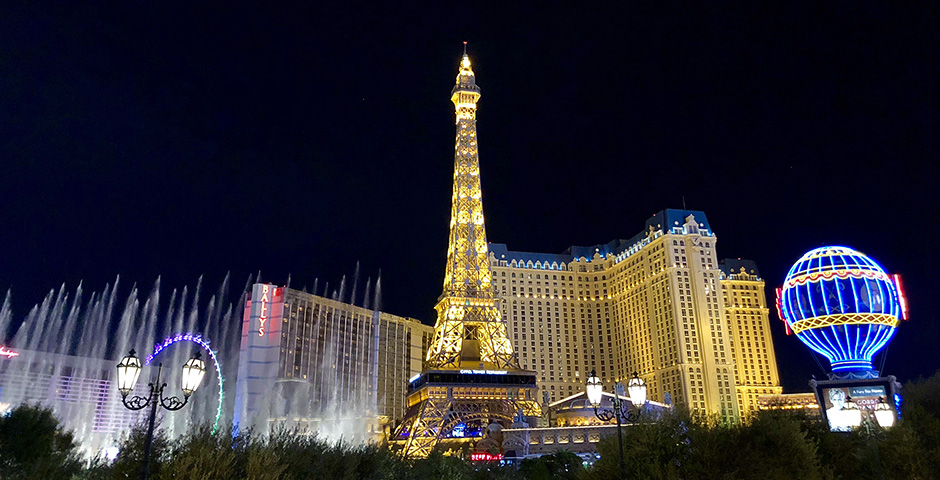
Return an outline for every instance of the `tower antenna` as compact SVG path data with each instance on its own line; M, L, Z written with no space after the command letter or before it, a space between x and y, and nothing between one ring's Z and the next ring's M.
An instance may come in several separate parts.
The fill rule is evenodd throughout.
M463 55L467 55L467 41L463 41Z

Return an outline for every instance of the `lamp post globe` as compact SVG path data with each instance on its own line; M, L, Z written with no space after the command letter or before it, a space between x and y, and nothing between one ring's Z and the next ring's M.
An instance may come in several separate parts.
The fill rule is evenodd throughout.
M848 398L842 409L845 415L845 420L847 425L854 428L861 426L862 422L862 413L858 405L849 397Z
M183 393L187 397L191 396L199 386L206 373L205 362L200 358L201 354L197 352L182 368L183 371L181 380Z
M128 355L124 357L117 366L117 385L120 392L124 398L133 390L137 382L142 369L141 361L135 354L135 350L131 349Z
M889 404L883 398L879 398L879 403L875 406L874 413L875 419L880 427L885 428L889 428L893 426L895 422L895 416Z
M634 372L633 375L628 384L627 390L632 404L636 407L640 407L646 404L647 398L647 387L644 381L639 377L637 372Z
M596 371L592 370L590 375L587 380L586 387L586 392L590 403L595 409L600 405L603 392L603 386L600 379L596 375Z

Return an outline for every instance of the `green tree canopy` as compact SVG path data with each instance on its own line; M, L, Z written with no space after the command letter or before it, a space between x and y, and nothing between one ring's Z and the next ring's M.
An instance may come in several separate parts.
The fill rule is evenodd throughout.
M13 409L8 415L0 417L0 479L67 479L81 470L81 463L78 458L72 434L65 431L50 409L35 405L23 404Z
M519 474L527 480L550 480L554 479L571 480L577 479L584 471L581 458L569 451L561 451L553 454L546 455L533 459L526 459L522 461L519 467Z

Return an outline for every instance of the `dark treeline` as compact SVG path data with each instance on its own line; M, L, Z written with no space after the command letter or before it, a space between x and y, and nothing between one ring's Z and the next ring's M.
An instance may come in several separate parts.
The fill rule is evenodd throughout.
M817 420L786 411L765 411L739 424L723 424L707 419L695 419L680 410L655 423L636 425L625 431L624 451L629 479L842 479L851 480L884 479L940 479L940 371L932 377L907 384L903 390L902 420L892 429L832 434ZM151 479L166 479L273 479L392 479L396 480L473 479L556 479L612 480L620 477L616 438L605 438L598 446L602 458L591 468L583 467L579 457L567 451L523 462L516 468L474 464L436 453L425 459L410 462L379 446L330 445L315 438L283 432L267 436L211 434L205 425L172 442L158 431L154 442ZM64 431L50 410L37 406L22 405L0 419L0 479L119 479L138 478L145 434L142 428L135 428L122 440L120 456L113 463L80 460L70 433Z

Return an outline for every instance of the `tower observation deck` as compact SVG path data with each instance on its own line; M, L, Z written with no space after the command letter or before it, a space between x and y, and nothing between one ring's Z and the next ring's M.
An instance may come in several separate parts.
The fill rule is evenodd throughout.
M437 318L433 340L428 350L423 372L411 380L406 403L407 411L390 442L402 449L405 457L426 457L437 444L456 450L473 447L492 423L508 426L524 417L538 417L541 409L532 397L536 387L535 372L522 370L510 343L492 283L482 204L476 123L477 103L481 96L465 45L458 74L451 95L456 114L456 133L452 206L443 291L436 306Z

